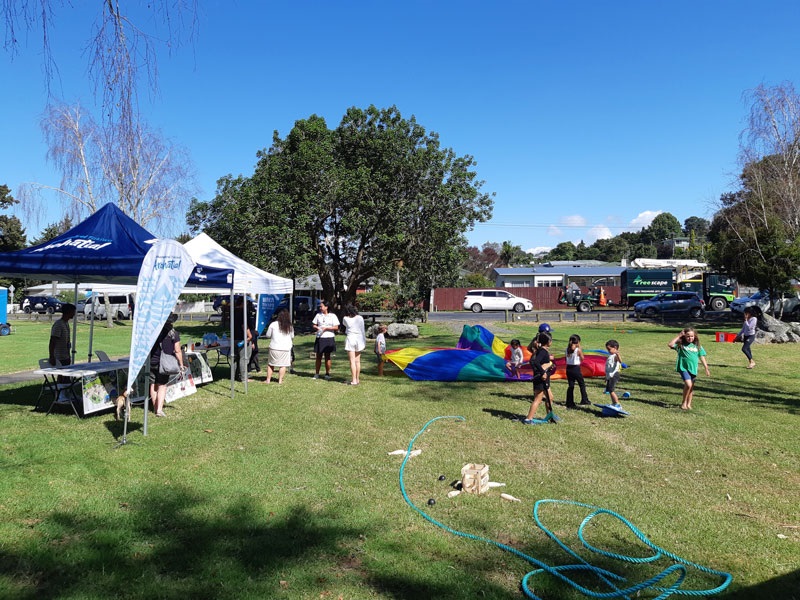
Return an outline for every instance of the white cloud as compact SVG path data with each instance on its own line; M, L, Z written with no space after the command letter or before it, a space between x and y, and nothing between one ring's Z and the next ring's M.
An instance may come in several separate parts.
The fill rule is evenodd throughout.
M638 214L628 225L628 231L638 231L643 228L649 227L655 217L664 211L659 210L657 211L645 211Z
M563 225L571 227L582 227L586 225L588 221L583 216L579 215L570 215L561 218L559 222Z
M562 238L562 230L558 227L554 225L550 225L547 231L547 235L560 238L561 236Z
M599 239L608 239L614 237L614 235L608 227L604 225L597 225L592 227L588 230L587 235L584 241L587 245L590 245Z
M552 250L552 247L544 246L538 246L533 248L526 250L526 252L535 256L540 256L545 254Z

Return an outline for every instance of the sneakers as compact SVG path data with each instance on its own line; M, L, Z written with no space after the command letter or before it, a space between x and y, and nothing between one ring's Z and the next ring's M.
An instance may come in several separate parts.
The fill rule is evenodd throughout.
M158 417L166 417L166 414L162 411L158 411L155 416Z
M327 373L324 377L324 380L329 381L331 378L332 377L328 374Z
M524 419L520 422L524 425L534 425L541 424L540 420L533 418L535 419Z
M314 374L313 379L318 379L320 378L319 374Z
M620 403L616 403L612 405L615 409L621 409L622 407Z
M564 406L568 409L577 409L577 405L573 402L574 403L569 403Z
M553 413L551 412L546 415L545 420L545 421L549 421L553 423L559 423L562 419Z
M591 405L591 402L588 400L582 400L580 403L580 405Z

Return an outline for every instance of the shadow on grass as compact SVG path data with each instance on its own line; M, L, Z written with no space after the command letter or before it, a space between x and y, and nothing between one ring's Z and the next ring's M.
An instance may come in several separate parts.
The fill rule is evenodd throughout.
M332 590L369 587L392 598L435 598L454 599L479 596L498 598L517 597L487 580L477 559L448 569L448 581L440 581L426 568L415 576L397 568L388 551L407 561L419 548L385 547L374 557L363 548L378 533L339 525L339 516L296 505L277 515L254 498L237 499L221 510L211 506L210 500L189 490L173 487L167 490L150 487L115 507L119 514L112 516L58 509L42 517L19 522L20 536L0 548L0 596L27 600L69 597L172 598L297 598L338 597ZM462 569L473 575L461 584Z
M762 405L769 408L787 409L794 414L800 409L800 399L790 395L786 390L759 384L757 389L746 381L735 380L728 376L724 378L715 378L714 375L718 367L713 365L711 372L712 376L711 380L700 374L697 379L695 397L714 395L719 399ZM669 380L657 374L644 374L640 371L626 370L619 387L633 387L643 390L642 394L636 393L633 401L669 408L680 404L682 384L677 373L671 372ZM650 401L640 397L648 393L674 397L674 402Z
M523 413L514 413L507 411L498 409L490 408L484 408L482 411L489 414L493 417L502 419L506 419L514 421L518 421L526 417L527 410Z
M800 568L790 573L776 577L765 582L741 589L736 589L727 594L724 594L720 597L729 600L771 599L796 600L800 600Z
M261 597L280 590L281 569L312 558L320 553L335 553L340 539L357 536L359 532L321 525L322 518L298 506L278 518L247 500L234 503L216 517L203 510L204 500L189 492L150 490L120 505L120 518L103 520L95 516L66 512L54 512L32 526L37 535L28 536L28 542L5 547L0 553L0 573L18 588L18 598L104 597L214 598L238 596L233 590L261 589Z
M4 389L0 390L0 404L9 405L27 406L32 409L35 407L37 399L42 388L42 379L37 379L9 386ZM47 408L52 400L52 396L46 392L43 396L42 404Z

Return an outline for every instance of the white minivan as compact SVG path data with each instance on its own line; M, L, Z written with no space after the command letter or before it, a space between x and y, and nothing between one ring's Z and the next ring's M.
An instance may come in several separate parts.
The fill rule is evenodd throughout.
M132 294L110 294L109 299L110 307L112 312L113 318L119 320L132 318L134 303ZM93 311L95 320L106 318L106 308L104 294L96 294L87 300L84 309L84 313L87 319L90 319Z
M519 313L533 310L533 304L531 300L515 296L501 289L486 289L484 290L471 290L466 293L463 304L463 308L479 314L484 310L510 310Z

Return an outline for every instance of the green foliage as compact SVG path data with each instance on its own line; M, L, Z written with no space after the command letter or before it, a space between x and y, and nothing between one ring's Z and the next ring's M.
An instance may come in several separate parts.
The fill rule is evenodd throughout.
M710 222L706 219L695 216L692 216L684 220L683 229L683 234L690 237L693 235L698 239L704 239L710 228Z
M509 241L503 241L499 257L501 267L522 267L530 265L532 261L532 257L527 253L518 245L514 245Z
M11 195L11 191L9 187L4 184L0 184L0 209L4 209L9 208L14 204L19 202Z
M0 215L0 251L5 252L22 249L26 246L26 239L25 230L20 220L15 216Z
M65 215L61 221L49 224L45 227L38 237L31 242L31 246L39 245L51 240L67 231L73 227L72 219L69 215Z
M26 247L27 243L25 231L20 220L16 216L0 215L0 252L5 252L22 249ZM6 209L19 202L11 195L10 189L5 185L0 185L0 209Z
M494 282L482 274L478 273L470 273L460 279L459 280L456 287L483 288L494 288Z
M209 203L193 201L187 220L194 231L202 229L244 259L275 272L294 276L313 271L319 273L324 296L341 305L353 302L358 288L374 278L390 279L399 267L404 284L421 300L433 286L455 283L465 244L464 232L476 222L491 218L492 196L480 192L483 182L477 181L472 156L457 156L452 149L441 148L437 134L428 132L413 119L404 119L396 108L381 109L371 106L366 109L350 108L335 131L329 129L323 119L315 115L297 122L285 139L274 133L271 149L258 153L259 161L252 177L222 178L218 183L217 197Z
M359 311L382 311L394 304L394 288L380 285L375 285L370 291L356 295L356 305Z
M657 215L645 231L645 241L651 244L658 244L665 240L682 236L682 230L681 224L675 216L668 212L664 212Z
M719 212L712 223L709 237L714 242L712 262L717 268L724 269L741 283L769 291L772 297L776 297L778 293L787 291L791 288L790 280L800 277L800 236L792 237L784 221L772 211L762 213L757 220L753 221L753 210L761 211L759 206L753 206L753 200L747 192L736 196L738 201Z
M577 249L574 243L570 241L560 243L548 253L547 260L553 261L554 260L575 260Z

